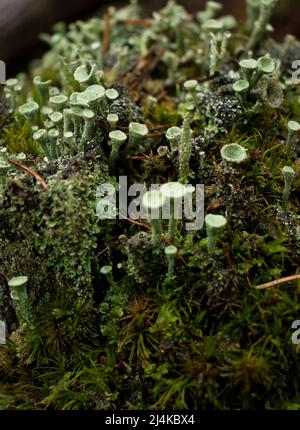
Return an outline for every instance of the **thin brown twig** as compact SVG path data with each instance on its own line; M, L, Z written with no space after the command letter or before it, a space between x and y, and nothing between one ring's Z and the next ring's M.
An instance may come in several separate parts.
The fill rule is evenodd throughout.
M128 25L149 27L152 25L152 21L148 19L125 19L120 21L121 24Z
M144 137L155 138L160 137L164 135L163 133L149 133Z
M150 230L151 228L152 227L148 224L136 221L128 218L121 214L120 215L122 218L123 219L131 223L141 227L145 229Z
M41 177L40 175L28 167L22 164L17 161L13 160L8 160L10 163L17 166L23 170L30 174L41 184L42 188L48 191L48 187L46 183Z
M300 280L300 274L295 274L297 275L294 275L280 279L264 284L254 287L259 290L263 290L276 286L282 285L286 283L295 281Z
M126 156L126 159L132 160L145 161L147 160L147 157L143 156Z
M110 42L111 24L111 18L110 14L109 9L108 9L105 15L104 20L104 28L102 44L102 55L105 55L107 52L109 48Z
M159 125L155 126L152 126L147 128L151 131L158 130L166 129L170 127L171 126L165 125Z

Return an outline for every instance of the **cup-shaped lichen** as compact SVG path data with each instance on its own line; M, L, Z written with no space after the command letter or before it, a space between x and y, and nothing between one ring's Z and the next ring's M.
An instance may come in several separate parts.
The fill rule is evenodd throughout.
M105 91L106 98L111 102L115 100L119 97L119 95L118 91L113 88L110 88Z
M184 83L184 89L189 93L190 93L193 98L195 105L195 107L197 107L198 101L197 97L197 93L196 89L198 85L198 84L197 80L189 80Z
M174 127L169 128L166 133L166 137L170 144L171 150L174 151L178 150L179 148L180 140L181 142L182 129L178 127L174 126Z
M82 117L84 121L84 127L82 136L81 141L81 147L88 142L94 137L95 125L95 119L96 115L93 111L89 109L85 109L82 113Z
M288 130L287 148L289 152L290 151L292 144L293 136L300 132L300 124L296 121L289 121L287 126Z
M34 140L39 143L39 144L43 151L45 155L45 156L49 157L50 156L48 148L48 137L47 130L45 129L38 129L33 135L33 140Z
M227 221L225 217L221 215L208 214L205 218L205 222L207 234L208 243L207 244L209 254L212 254L216 249L216 245L219 237L222 231L226 225Z
M154 249L158 249L160 244L162 232L161 218L162 218L161 210L165 202L165 199L161 192L157 190L153 190L145 193L142 200L143 207L147 210L149 220L151 224L152 228L152 238Z
M82 65L78 67L77 67L73 75L75 80L83 87L85 88L86 86L91 85L97 84L97 80L96 69L97 69L96 65L92 65L89 71L87 65Z
M254 88L258 83L262 77L266 75L270 76L274 73L276 68L276 64L274 60L268 55L263 56L265 57L260 57L257 62L257 69L255 73L253 74L251 82L251 87Z
M207 21L208 20L213 19L216 15L216 14L222 10L223 6L221 3L213 1L207 1L206 4L206 8L204 11L198 12L197 17L197 18L201 24Z
M77 104L87 107L94 111L95 114L99 114L102 113L103 108L105 104L105 90L103 86L97 84L89 86L84 92L80 93L74 93L72 94L76 94L76 100ZM73 96L73 99L75 99L75 96Z
M100 270L100 273L105 277L108 283L112 286L114 286L115 283L113 277L112 270L112 266L108 265L105 265L107 266L103 266Z
M59 130L60 134L61 136L63 132L63 118L64 118L62 113L60 112L53 112L49 117L51 121L58 130Z
M284 178L284 188L282 200L282 205L285 209L287 207L291 190L292 185L296 175L294 169L288 166L284 166L282 170L282 174Z
M233 144L228 144L224 146L221 150L221 154L222 158L225 162L239 164L247 160L247 150L243 147L240 145L236 143L231 143Z
M167 146L160 146L157 150L158 155L160 158L164 158L165 157L169 154L169 150Z
M202 27L203 29L204 30L208 32L215 33L213 34L220 33L223 29L223 23L219 20L213 19L209 19L204 22Z
M116 114L108 114L107 117L107 121L110 125L110 126L113 130L116 126L119 120L119 116Z
M269 56L265 56L258 59L258 69L265 74L271 74L275 71L276 65L274 60Z
M165 248L165 254L167 259L168 265L168 271L167 275L169 279L175 278L174 277L174 273L176 256L178 251L177 247L170 245Z
M18 80L14 78L13 78L6 80L6 84L5 82L7 92L6 93L9 98L10 108L11 111L13 112L16 108L18 100L18 96L19 92L18 90L19 86Z
M33 315L31 307L29 301L27 290L28 280L28 276L19 276L13 278L9 280L8 285L10 289L10 294L16 313L18 320L20 325L25 325L23 324L31 325L33 321Z
M59 94L52 97L50 97L49 102L51 106L52 106L54 110L59 111L63 110L66 106L68 99L68 97L63 94Z
M127 139L127 135L123 132L119 130L116 130L109 133L109 137L112 148L110 155L110 163L113 167L116 160L119 155L119 152L122 145Z
M40 106L46 105L48 101L49 97L49 91L51 84L51 80L43 81L42 80L41 76L35 76L33 80L33 82L37 90L39 97Z
M245 100L247 94L248 94L250 86L249 82L247 80L243 79L238 81L233 84L233 89L236 93L242 103L243 104Z
M31 126L37 125L38 119L39 106L36 102L32 101L31 101L27 103L22 105L19 107L19 111L29 122Z
M48 131L49 147L50 160L54 160L57 158L58 154L58 145L59 131L55 128L53 128Z
M184 197L188 191L188 187L178 182L171 182L169 183L163 184L160 188L161 193L168 204L170 210L168 216L169 214L169 222L168 237L171 241L175 241L177 223L179 218L180 220L182 216L182 204Z
M40 110L41 118L43 121L44 122L46 122L50 116L53 112L53 109L51 107L47 106L43 106Z
M131 122L129 125L129 148L135 148L148 133L148 129L146 125L141 123Z
M70 115L72 123L73 123L73 130L75 137L79 137L81 133L81 127L83 122L82 113L83 115L83 110L81 107L77 106L73 106L68 110L68 114Z
M251 82L252 77L255 70L257 70L258 64L258 62L254 59L244 59L239 62L240 67L241 67L243 72L244 78L246 81Z
M197 80L187 80L189 81L185 81L184 85L184 89L189 92L194 92L196 89L198 84Z

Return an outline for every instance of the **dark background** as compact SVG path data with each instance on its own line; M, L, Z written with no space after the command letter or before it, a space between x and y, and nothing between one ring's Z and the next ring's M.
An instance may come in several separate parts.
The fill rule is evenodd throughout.
M46 46L39 42L38 37L39 33L49 31L54 23L61 20L69 22L87 17L95 12L104 11L106 7L111 5L120 6L128 3L123 0L108 1L104 0L33 0L0 0L0 59L6 61L8 75L12 75L19 70L25 68L28 60L41 55ZM287 32L300 37L300 0L282 0L273 19L272 23L276 31L276 38L281 39ZM239 21L243 20L245 13L245 0L223 0L224 12L233 14ZM150 15L153 10L158 9L166 4L167 0L141 0L140 3L144 6L146 14ZM177 2L182 4L192 13L204 8L206 0L180 0Z

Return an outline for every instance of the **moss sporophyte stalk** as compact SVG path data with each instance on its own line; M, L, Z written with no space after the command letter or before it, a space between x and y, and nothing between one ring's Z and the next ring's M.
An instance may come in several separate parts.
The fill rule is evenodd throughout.
M299 258L300 222L299 216L300 86L293 77L295 62L300 59L300 42L291 35L273 41L272 15L279 0L246 0L247 19L244 23L222 12L223 4L209 0L203 9L192 14L173 0L148 17L137 0L123 8L109 7L103 14L69 24L57 23L50 34L40 35L49 48L46 53L0 87L0 322L5 322L5 345L0 345L0 409L103 410L283 409L300 409L299 344L293 341L294 324L300 317ZM283 1L277 13L283 13Z

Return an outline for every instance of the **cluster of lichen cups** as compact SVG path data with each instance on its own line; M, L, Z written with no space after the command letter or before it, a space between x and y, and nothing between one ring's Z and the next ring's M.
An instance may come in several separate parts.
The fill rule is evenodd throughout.
M34 315L30 303L28 296L27 288L28 282L28 276L18 276L13 278L8 281L8 285L10 289L10 294L19 323L21 327L31 327L34 322Z
M243 78L237 81L233 85L233 89L237 95L242 105L246 104L248 96L252 90L256 89L262 78L266 78L269 81L276 69L276 62L268 55L267 55L256 60L252 58L248 58L242 59L239 63L243 74Z
M33 133L33 139L38 142L48 160L53 160L66 153L82 151L85 144L94 137L97 117L102 116L110 126L109 141L111 148L109 163L114 168L122 146L126 144L128 149L136 148L149 132L145 124L130 122L128 134L116 128L119 120L118 115L109 113L109 106L120 96L114 88L106 89L103 85L103 72L99 70L101 60L92 62L87 61L73 69L73 64L69 71L78 91L74 91L68 96L52 86L51 80L43 81L39 75L33 79L36 95L19 107L18 113L30 123ZM166 136L171 149L165 146L158 148L158 155L165 158L169 153L178 155L179 165L179 181L162 185L159 190L148 191L143 199L143 204L147 211L152 228L152 240L155 251L160 247L162 232L162 212L166 202L169 203L169 218L168 239L174 243L177 227L176 208L190 189L186 187L191 173L189 164L192 153L192 139L191 120L199 102L197 91L200 87L196 79L189 79L182 84L186 94L186 109L182 127L172 127L167 130ZM235 27L236 23L233 19L215 19L216 14L221 10L222 4L215 2L208 2L205 11L198 14L197 18L206 41L209 60L209 75L214 76L225 56L230 35L229 31ZM232 88L244 107L248 102L250 93L258 88L262 80L270 81L276 71L277 64L268 54L256 60L252 58L244 58L239 63L242 73L242 78L233 84ZM252 30L247 51L252 55L252 51L271 28L268 24L273 10L279 0L247 0L252 21L249 30ZM219 235L228 221L220 215L208 215L205 219L208 238L208 253L214 253ZM247 150L237 143L231 143L220 149L224 167L230 165L239 165L247 160ZM10 111L14 112L19 103L22 86L15 78L7 81L7 97L10 103ZM293 179L295 175L294 170L286 166L282 171L285 183L283 198L283 207L287 206ZM290 150L294 135L300 130L300 124L291 120L288 124L287 148ZM165 247L169 268L168 273L171 278L174 272L175 246ZM9 165L6 161L0 161L0 187L4 184ZM103 274L112 282L111 271L105 266ZM157 18L157 29L165 23ZM175 6L170 3L170 9Z
M97 70L96 64L89 67L87 63L76 68L73 77L82 92L73 91L69 97L59 91L57 87L52 87L50 80L43 82L38 75L33 80L38 97L37 101L32 97L24 104L19 107L18 114L29 122L33 133L33 138L40 146L48 160L53 160L67 153L74 153L82 151L85 144L91 140L95 134L97 116L105 118L111 128L110 141L112 148L110 160L113 165L118 156L120 147L127 139L127 135L121 131L115 129L119 120L118 115L108 113L109 107L119 96L118 91L113 88L106 89L101 84L102 72ZM148 132L146 125L138 123L129 123L128 146L132 147L139 142ZM16 104L15 88L17 84L17 80L13 85L9 84L5 90L13 112Z

